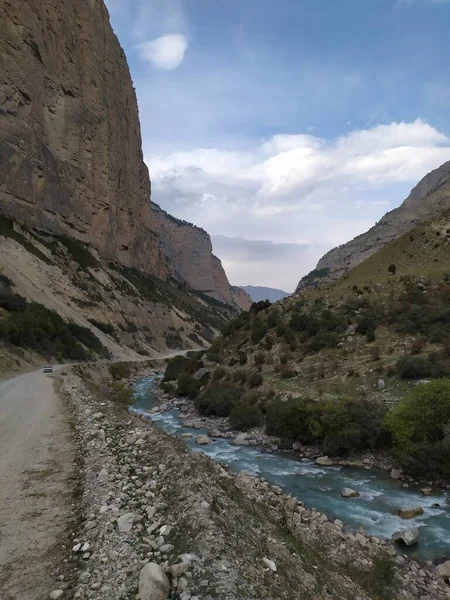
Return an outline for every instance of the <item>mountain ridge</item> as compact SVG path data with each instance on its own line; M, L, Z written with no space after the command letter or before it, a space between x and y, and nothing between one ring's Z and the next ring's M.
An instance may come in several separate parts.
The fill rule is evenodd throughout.
M241 286L250 296L253 302L257 302L265 300L268 300L272 302L275 302L284 298L290 295L289 293L279 289L261 286L254 286L251 285L247 286Z

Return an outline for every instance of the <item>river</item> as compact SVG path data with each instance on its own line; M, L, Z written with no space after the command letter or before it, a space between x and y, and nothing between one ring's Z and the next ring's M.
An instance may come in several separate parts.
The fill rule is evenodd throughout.
M450 557L450 510L448 493L444 491L432 496L424 496L419 490L412 488L404 489L401 483L390 478L389 474L379 470L337 467L321 467L310 461L301 460L288 453L268 454L254 447L236 446L225 439L214 440L210 445L200 446L195 443L195 437L185 441L193 451L205 453L216 461L228 465L236 472L245 471L264 478L272 484L277 484L285 491L303 502L308 509L313 507L330 517L339 519L354 529L363 529L370 534L389 538L396 531L403 528L418 527L420 534L419 544L407 549L407 553L423 559L433 559L439 557ZM195 436L208 433L206 429L191 429L184 427L177 409L151 415L147 412L158 405L152 394L155 377L145 377L135 384L135 405L129 412L146 415L159 427L173 436L191 432ZM424 515L406 521L392 514L395 509L418 507L424 508ZM343 499L339 493L345 486L360 492L360 498Z

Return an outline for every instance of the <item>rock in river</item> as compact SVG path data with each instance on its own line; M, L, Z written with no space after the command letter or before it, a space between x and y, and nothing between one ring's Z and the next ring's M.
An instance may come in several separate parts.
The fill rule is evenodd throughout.
M139 594L140 600L167 600L170 590L170 583L163 569L157 563L148 563L140 570L139 583Z
M196 443L200 445L207 445L211 443L211 439L206 435L200 435L196 437Z
M409 529L403 529L396 532L392 535L393 542L402 543L406 545L406 546L410 546L418 542L419 536L419 530L416 528Z
M341 496L344 498L353 498L360 497L360 493L357 491L350 488L343 488L341 491Z
M417 516L423 515L424 511L422 507L413 507L415 508L411 508L399 509L394 511L394 515L398 516L403 519L411 519Z
M320 465L321 466L330 466L333 464L329 457L327 456L321 456L316 459L316 464Z
M445 579L450 579L450 560L438 565L436 568L436 573L441 577Z

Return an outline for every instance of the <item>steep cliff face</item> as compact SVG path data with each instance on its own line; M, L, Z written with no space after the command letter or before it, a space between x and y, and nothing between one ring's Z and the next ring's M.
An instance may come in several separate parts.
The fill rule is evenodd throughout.
M397 239L415 227L439 215L450 207L450 161L428 174L415 186L406 200L396 209L388 213L373 227L366 232L347 243L332 250L323 256L318 263L316 269L300 281L296 291L321 283L325 283L338 278L384 247L393 240Z
M158 233L161 253L164 255L165 261L172 276L181 281L185 281L193 288L223 303L233 305L242 310L248 310L251 305L251 299L244 290L230 286L221 262L212 252L212 244L209 234L200 228L175 218L164 211L158 206L152 203L152 212L155 229Z
M1 58L0 117L1 137L0 141L1 163L0 200L3 213L22 220L31 225L66 234L89 243L103 255L162 277L167 273L151 227L149 175L143 161L137 104L125 56L110 26L107 10L102 0L2 0Z

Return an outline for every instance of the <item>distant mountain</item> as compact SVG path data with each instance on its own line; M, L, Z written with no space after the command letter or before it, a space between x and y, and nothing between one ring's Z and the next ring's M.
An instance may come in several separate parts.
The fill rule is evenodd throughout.
M265 287L257 286L241 286L249 295L254 302L257 302L263 300L268 300L272 302L275 302L284 298L290 295L290 294L282 290Z
M414 188L406 200L397 208L389 212L374 226L366 232L350 241L330 251L321 258L315 269L301 280L296 291L299 291L336 280L385 247L390 243L416 227L440 215L450 208L450 160L425 176Z

